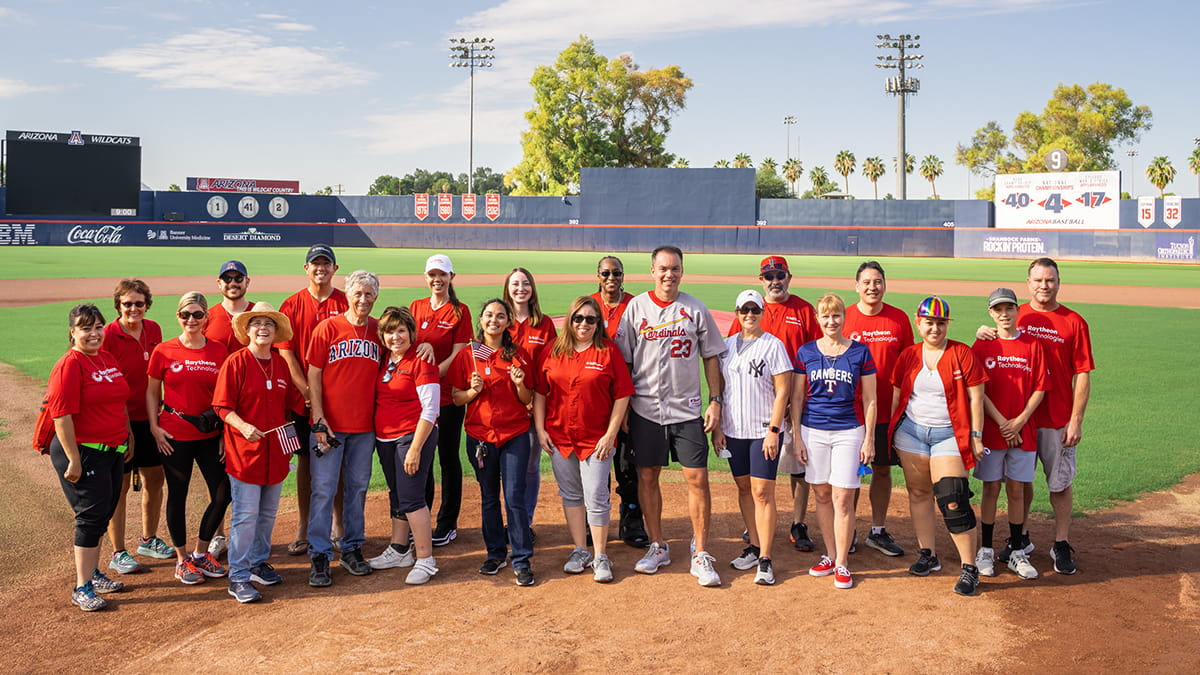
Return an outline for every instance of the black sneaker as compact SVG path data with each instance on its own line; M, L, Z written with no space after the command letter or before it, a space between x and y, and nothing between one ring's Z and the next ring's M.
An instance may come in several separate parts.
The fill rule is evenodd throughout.
M960 595L967 596L972 596L976 594L979 583L979 574L976 566L968 564L964 564L958 580L954 588L954 592Z
M910 574L923 577L928 576L931 572L940 571L941 567L940 562L930 549L924 548L919 550L919 559L911 565L909 569Z
M278 584L282 582L282 578L269 563L264 562L250 567L251 580L257 583L268 586Z
M650 541L644 527L644 520L639 506L632 505L627 507L622 505L619 526L619 538L627 545L634 548L649 548Z
M1074 550L1067 541L1055 541L1050 552L1050 556L1054 563L1054 568L1057 573L1061 574L1072 575L1078 571L1072 557Z
M750 542L750 536L748 530L744 530L741 537L744 543L749 544Z
M497 574L499 570L507 566L507 561L503 559L487 559L479 569L479 574L489 575L493 575Z
M313 587L326 587L331 586L332 582L330 570L329 558L322 553L312 557L309 581L309 585Z
M1007 563L1013 550L1011 542L1011 538L1006 538L1006 546L1002 549L996 551L996 562ZM1035 549L1035 545L1030 541L1024 548L1023 550L1026 555L1031 554ZM1029 535L1026 531L1026 537Z
M865 542L867 546L873 548L887 556L896 557L904 554L903 548L898 545L884 527L878 534L874 533L869 534Z
M345 569L351 574L357 576L365 576L371 574L373 570L364 558L360 548L355 550L343 552L340 558L340 566Z
M848 551L851 554L856 553L857 549L857 541L858 543L857 534L856 528L853 532L852 539Z
M531 568L525 567L515 569L515 583L519 586L530 586L534 585L535 581L534 575Z
M809 552L813 551L813 543L808 534L808 529L806 523L797 523L793 522L790 529L790 534L789 538L796 550L803 552Z
M457 538L457 530L453 528L445 529L438 527L432 532L432 542L433 546L438 547L446 546Z

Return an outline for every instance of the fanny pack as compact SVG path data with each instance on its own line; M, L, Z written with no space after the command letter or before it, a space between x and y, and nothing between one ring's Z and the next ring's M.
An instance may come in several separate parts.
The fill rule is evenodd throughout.
M164 402L163 407L164 411L168 413L174 414L193 425L196 429L202 433L208 434L220 430L223 423L217 414L213 409L209 408L199 415L187 414L172 408Z

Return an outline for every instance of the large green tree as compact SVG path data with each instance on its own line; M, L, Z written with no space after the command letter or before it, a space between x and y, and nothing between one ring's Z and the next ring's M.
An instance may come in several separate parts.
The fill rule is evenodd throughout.
M1167 156L1157 156L1148 164L1145 173L1147 178L1160 192L1160 198L1164 197L1164 191L1166 186L1173 181L1177 173L1175 168Z
M430 193L447 192L457 194L466 193L470 187L466 173L461 173L456 176L446 171L432 171L419 168L401 178L390 175L380 175L367 190L367 195L407 195L419 193ZM474 189L477 194L495 193L508 194L508 190L504 184L504 177L489 167L476 167L474 171Z
M685 107L686 95L693 83L677 65L642 71L627 54L611 60L597 52L593 40L583 36L562 51L553 65L537 67L530 82L534 90L534 107L525 114L530 127L522 135L523 158L504 179L517 195L563 195L578 189L580 167L669 167L676 158L664 149L672 117Z
M878 200L878 188L877 183L878 179L884 175L886 171L885 165L882 159L876 156L866 158L863 162L862 173L873 183L874 198Z
M757 170L755 180L757 198L786 198L790 196L787 184L781 176L773 169L769 170L764 166Z
M931 187L934 199L938 199L935 180L943 174L944 168L944 164L942 160L936 156L931 154L926 156L922 161L919 170L922 176L931 183Z
M836 172L843 176L845 182L844 187L846 193L849 194L848 181L848 175L854 173L857 161L855 156L850 150L842 150L837 153L833 166Z

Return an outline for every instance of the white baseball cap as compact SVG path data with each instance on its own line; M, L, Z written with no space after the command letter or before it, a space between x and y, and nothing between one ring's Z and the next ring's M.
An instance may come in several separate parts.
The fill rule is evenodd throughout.
M453 266L448 256L441 254L435 254L427 259L425 267L425 272L427 273L433 270L438 270L448 274L453 274Z
M762 309L764 306L764 302L762 296L758 291L752 289L748 289L741 292L737 297L734 309L743 307L748 303L753 303Z

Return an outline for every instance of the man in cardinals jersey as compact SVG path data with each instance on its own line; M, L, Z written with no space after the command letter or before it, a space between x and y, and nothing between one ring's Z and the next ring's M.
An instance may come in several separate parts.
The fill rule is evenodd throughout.
M233 317L247 310L254 303L248 300L245 296L250 284L250 278L245 265L239 260L231 260L224 263L219 270L217 280L218 289L224 298L221 302L209 309L208 321L205 325L204 334L206 338L224 344L229 355L243 347L234 334L232 327Z
M705 436L720 424L722 383L718 358L726 346L706 305L678 289L683 276L683 252L673 246L661 246L653 251L651 273L655 288L632 299L620 321L616 342L631 370L635 389L629 417L630 440L638 470L639 497L651 545L634 570L651 575L670 562L669 549L661 528L662 494L659 485L660 470L674 458L681 464L688 487L688 505L697 549L692 557L691 572L703 586L720 586L720 579L713 567L714 558L706 551L711 512L707 465L708 445ZM709 388L710 400L701 418L702 406L700 380L702 368Z

